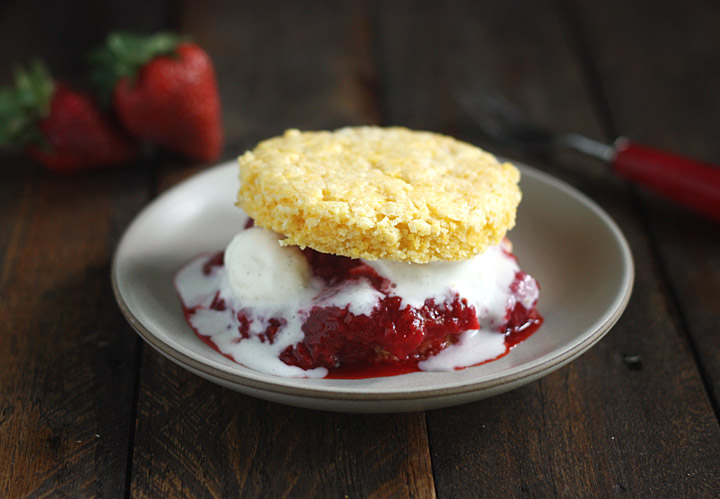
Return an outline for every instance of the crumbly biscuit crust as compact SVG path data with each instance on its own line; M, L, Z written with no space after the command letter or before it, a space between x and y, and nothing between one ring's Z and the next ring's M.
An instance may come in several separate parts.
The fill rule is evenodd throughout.
M238 205L254 218L257 225L271 229L286 236L282 244L309 247L321 252L371 260L382 259L420 263L441 260L465 260L498 243L515 222L515 213L521 197L518 170L509 163L501 163L492 155L474 146L440 134L402 128L348 127L333 131L302 132L289 129L284 135L266 140L239 158L240 186Z

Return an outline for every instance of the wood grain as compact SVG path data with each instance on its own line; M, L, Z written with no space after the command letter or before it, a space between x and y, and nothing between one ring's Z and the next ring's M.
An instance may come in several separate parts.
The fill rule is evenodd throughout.
M223 497L240 495L282 497L378 496L427 496L432 494L432 478L430 471L423 414L379 415L354 415L327 413L289 407L259 400L224 389L200 379L152 353L146 353L144 361L134 458L132 496L200 496Z
M132 496L186 496L351 497L434 496L434 488L423 413L371 416L324 413L287 407L247 397L210 384L170 364L158 355L147 351L143 358L131 486ZM356 123L374 122L377 118L367 14L361 2L309 4L286 2L282 7L261 3L218 2L209 6L188 5L182 16L183 31L190 32L211 54L218 71L228 143L225 156L232 157L256 141L290 127L327 128ZM178 174L163 170L158 184L175 181Z
M11 472L0 474L0 492L11 497L33 493L38 495L115 494L124 489L128 441L131 425L133 382L136 340L117 309L109 285L110 257L121 227L127 222L128 208L138 209L148 198L142 182L124 181L117 172L106 172L81 179L58 179L43 175L31 184L34 199L13 228L9 250L5 254L0 314L5 332L0 336L0 385L2 389L0 452ZM2 201L12 202L12 196Z
M693 491L706 495L719 485L716 466L719 432L693 357L682 338L678 315L665 291L663 277L630 190L610 174L567 154L555 160L532 162L582 189L611 213L628 237L638 268L633 300L620 322L600 344L573 364L519 391L463 407L429 412L428 429L437 489L440 496L583 496L620 494L683 495ZM552 3L522 3L522 8L464 4L456 8L427 3L418 9L422 14L411 21L411 28L396 30L407 11L396 3L384 9L383 53L391 53L390 60L403 62L387 68L388 87L394 107L385 118L388 122L402 121L416 127L445 130L459 114L457 105L448 102L447 93L456 84L492 85L507 93L540 123L603 137L603 123L593 106L594 97L573 44L571 25ZM416 53L429 53L432 57L418 58Z
M370 415L333 414L283 406L241 395L198 378L142 345L116 307L109 281L110 259L121 233L144 204L162 190L207 167L165 153L124 169L67 177L50 176L24 159L0 155L0 436L0 496L283 497L556 497L714 497L720 489L720 345L719 341L720 239L716 224L674 206L617 178L601 163L566 152L553 158L521 158L573 185L590 196L614 218L629 240L636 264L636 286L626 313L605 339L575 362L528 386L488 400L422 414ZM536 121L559 130L575 130L603 140L618 134L719 164L720 46L717 42L720 8L711 1L574 2L570 1L469 2L255 1L174 2L167 0L49 3L32 0L0 3L0 84L10 83L13 64L43 56L54 73L83 85L86 74L84 54L114 27L144 31L170 26L194 37L216 62L227 142L221 160L231 160L259 140L291 128L325 128L364 123L398 124L449 133L488 146L457 103L457 92L479 85L501 89Z
M0 184L0 255L3 265L0 274L0 315L3 324L0 339L0 493L3 497L47 496L120 496L125 490L129 438L132 426L134 377L138 361L136 353L137 340L115 305L109 280L111 256L119 236L130 219L148 199L148 175L139 164L127 170L95 172L71 178L49 175L28 161L9 155L0 158L2 177ZM3 84L11 82L10 68L37 56L44 59L56 75L81 84L84 53L118 23L129 21L133 2L124 2L123 8L114 10L110 2L100 9L94 1L41 5L37 2L7 2L0 9L0 64ZM139 21L138 26L162 25L158 10Z
M664 2L636 3L630 8L616 1L600 8L592 4L577 10L587 29L589 48L595 57L609 105L615 110L617 132L653 146L720 165L720 145L711 130L720 130L720 113L707 103L720 102L720 50L715 33L720 21L720 8L716 3L699 1L686 3ZM720 228L717 223L675 206L651 193L639 189L643 204L643 213L650 227L650 233L661 270L673 290L672 299L680 307L678 319L698 360L716 411L720 410L720 343L717 339L720 328L720 308L716 305L720 292ZM652 22L637 23L646 12L652 12ZM612 19L612 31L597 29ZM616 57L619 52L628 57ZM642 65L632 64L641 59ZM647 116L658 117L648 121Z

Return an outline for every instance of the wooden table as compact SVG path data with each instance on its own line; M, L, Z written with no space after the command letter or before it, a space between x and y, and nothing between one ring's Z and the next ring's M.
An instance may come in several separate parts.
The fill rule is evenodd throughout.
M177 496L338 497L393 496L488 497L555 496L711 497L720 494L720 225L678 207L613 175L604 164L569 153L546 159L520 158L578 187L608 211L628 237L636 264L635 290L627 310L614 329L586 355L525 388L476 403L423 413L360 415L317 412L260 401L206 382L161 357L138 338L117 308L110 285L110 263L116 243L136 213L162 190L211 165L189 163L166 154L124 168L65 177L50 175L23 158L0 157L0 318L0 496ZM78 1L70 2L4 2L0 8L0 83L10 83L12 65L42 56L55 74L79 83L86 76L84 53L116 28L148 32L168 28L192 35L213 57L219 79L227 144L222 159L231 159L262 139L292 127L313 129L355 124L397 124L447 133L483 144L455 101L458 84L499 88L542 124L608 141L621 134L657 147L720 164L720 5L711 1L479 2L260 2Z

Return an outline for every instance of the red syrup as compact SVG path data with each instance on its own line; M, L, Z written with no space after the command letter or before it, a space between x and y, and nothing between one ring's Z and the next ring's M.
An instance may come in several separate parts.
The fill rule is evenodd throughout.
M279 357L284 363L306 369L326 366L329 379L359 379L392 376L422 371L417 364L459 340L460 334L466 330L479 328L478 319L474 308L456 294L453 300L438 304L429 298L421 308L401 307L401 298L387 294L391 283L377 274L373 268L359 260L316 252L306 248L303 253L315 275L323 279L330 289L352 279L367 279L371 285L385 296L369 316L351 314L346 307L312 307L302 328L305 337L303 341L284 350ZM504 357L515 346L537 331L543 321L534 304L529 310L518 300L506 310L505 321L497 330L504 335L505 352L494 358L474 365L480 365ZM521 297L526 286L537 285L532 277L519 270L510 288L513 298ZM202 270L207 276L216 267L223 267L223 252L208 257ZM259 338L271 344L282 322L271 318L268 328ZM232 361L232 356L222 353L212 339L193 328L197 336L205 343ZM237 314L240 324L241 339L247 337L248 319L240 310ZM216 299L210 307L222 311L226 306L223 300ZM195 310L184 308L186 320Z
M412 358L410 359L378 363L344 365L334 368L330 368L326 378L333 379L360 379L393 376L422 371L418 364L423 358ZM499 359L507 355L513 347L530 337L543 324L543 319L534 307L530 312L522 305L518 303L511 313L512 318L503 326L505 330L505 352L495 357L470 366L456 368L455 370L460 370L485 364Z

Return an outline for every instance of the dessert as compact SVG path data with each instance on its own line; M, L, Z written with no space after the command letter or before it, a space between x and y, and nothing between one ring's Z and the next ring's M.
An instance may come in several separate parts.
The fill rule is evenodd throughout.
M424 370L454 370L499 358L538 328L542 320L536 308L539 291L536 281L520 269L504 234L514 225L516 208L520 200L519 171L478 148L441 135L398 128L350 127L330 132L301 132L294 130L263 142L240 158L239 206L249 215L248 222L222 253L198 256L179 272L175 282L189 324L201 339L231 359L251 369L284 376L323 377L368 377Z

